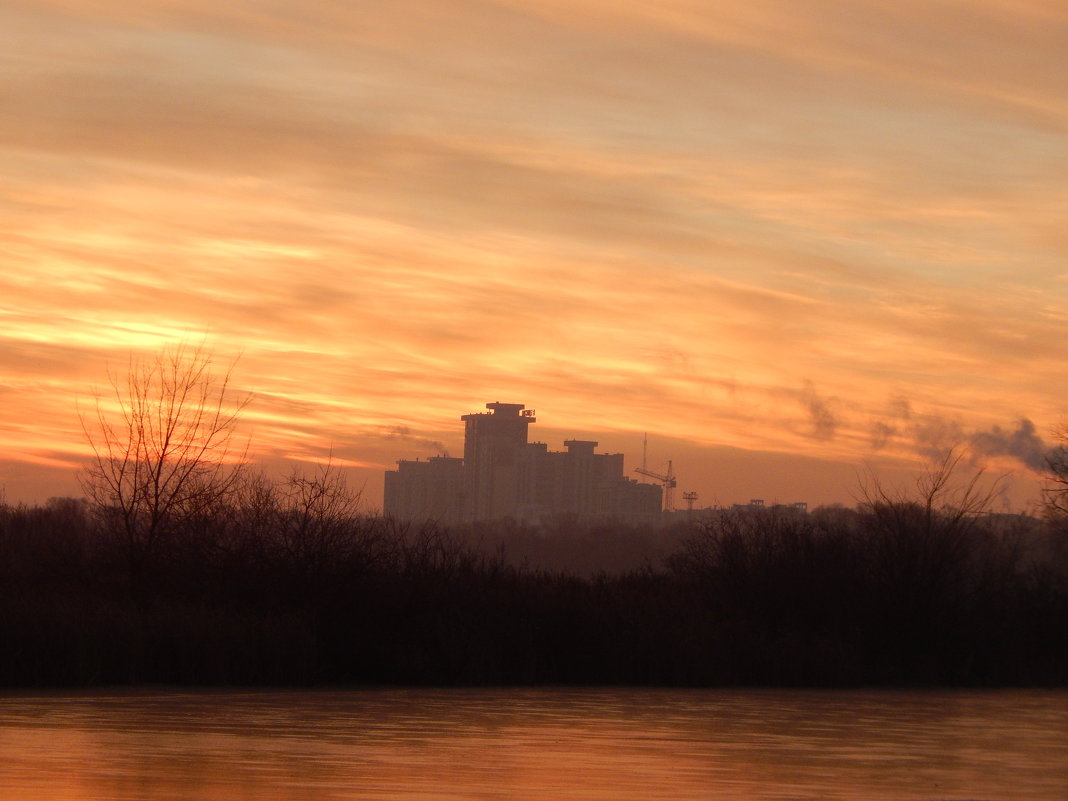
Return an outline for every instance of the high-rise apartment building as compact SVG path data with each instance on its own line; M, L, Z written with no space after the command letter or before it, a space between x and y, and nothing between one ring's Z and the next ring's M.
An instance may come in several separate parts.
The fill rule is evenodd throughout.
M528 426L536 420L531 410L525 410L523 404L496 403L485 404L490 413L473 413L461 417L465 424L463 517L467 520L491 520L517 515L517 502L527 481Z
M624 476L623 454L596 454L597 441L567 440L564 451L549 451L545 444L528 442L529 426L536 421L533 410L526 410L523 404L486 403L487 412L464 415L465 439L463 459L436 456L424 461L399 460L397 470L385 472L384 513L399 519L414 520L434 519L449 522L512 518L532 522L563 514L583 519L612 518L627 520L657 520L661 514L662 496L661 486L637 482Z

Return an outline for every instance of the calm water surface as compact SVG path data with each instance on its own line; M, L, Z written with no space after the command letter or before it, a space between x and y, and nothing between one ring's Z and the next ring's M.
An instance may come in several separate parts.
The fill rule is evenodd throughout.
M1062 801L1068 798L1068 693L1037 691L957 692L511 689L507 690L372 690L329 692L125 692L113 695L0 695L0 798L28 801L108 799L407 800L452 799L853 799L858 800L975 799Z

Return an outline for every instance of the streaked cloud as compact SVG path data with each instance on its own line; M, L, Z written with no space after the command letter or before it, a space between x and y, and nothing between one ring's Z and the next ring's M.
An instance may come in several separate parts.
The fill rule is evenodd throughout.
M335 457L364 471L374 496L379 465L459 445L458 416L490 400L518 400L540 408L543 431L594 435L633 451L635 432L707 449L681 479L711 497L724 454L750 451L848 466L870 458L899 469L952 436L972 441L1003 467L1037 466L1031 455L1064 415L1068 386L1060 352L1068 315L1063 210L1068 202L1068 72L1068 10L1048 1L750 0L744 3L469 0L382 3L311 0L299 9L267 0L240 4L11 1L0 12L0 244L0 454L8 465L73 463L84 452L75 403L107 383L107 366L178 340L207 340L223 362L240 355L237 379L258 396L247 419L263 460ZM809 500L842 498L841 486L821 488L814 471ZM763 496L798 481L767 475ZM888 411L888 397L908 404L909 416ZM0 486L27 483L6 467Z

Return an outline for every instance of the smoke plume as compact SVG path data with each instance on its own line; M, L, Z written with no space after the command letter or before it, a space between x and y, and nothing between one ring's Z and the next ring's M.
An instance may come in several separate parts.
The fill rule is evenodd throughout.
M1044 470L1048 465L1048 458L1052 448L1037 434L1035 424L1029 419L1021 418L1014 429L1008 430L996 425L986 430L974 433L970 439L970 444L977 454L995 457L1009 457L1017 460L1024 465L1035 470Z

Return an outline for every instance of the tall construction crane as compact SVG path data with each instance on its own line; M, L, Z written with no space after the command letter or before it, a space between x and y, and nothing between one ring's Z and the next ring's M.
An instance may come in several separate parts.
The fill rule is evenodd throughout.
M674 511L673 490L678 485L673 470L672 460L668 460L666 473L660 474L647 468L647 434L643 440L643 453L642 466L633 470L637 473L652 478L661 483L663 490L663 501L664 511Z

